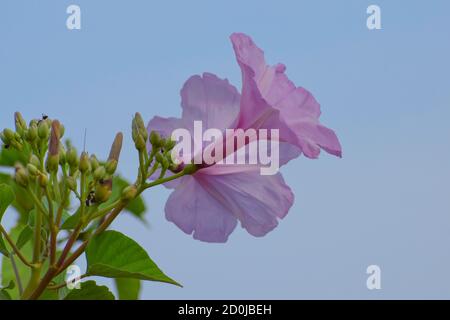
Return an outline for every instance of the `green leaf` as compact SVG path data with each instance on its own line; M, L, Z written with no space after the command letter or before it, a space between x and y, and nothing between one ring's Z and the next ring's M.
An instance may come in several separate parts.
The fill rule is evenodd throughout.
M0 300L12 300L11 296L7 290L9 290L14 289L15 285L14 281L10 281L8 285L5 287L0 289Z
M68 217L67 218L64 222L61 227L62 230L69 230L73 229L77 226L79 222L81 217L81 212L79 208L74 214Z
M165 275L151 259L143 248L133 240L119 232L115 231L106 231L92 239L86 250L87 266L88 264L87 273L90 275L95 275L113 278L131 278L144 280L164 282L180 286L177 282Z
M141 282L139 279L123 278L116 278L115 281L116 289L120 300L138 300L139 298L141 286Z
M15 194L15 200L11 205L18 211L19 215L19 219L20 223L26 223L27 215L33 207L32 201L29 201L29 197L27 194L25 189L18 186L9 174L0 173L0 184L6 184L10 186L13 190Z
M0 290L0 301L3 300L12 300L12 299L9 293L5 290Z
M27 156L25 152L20 152L17 150L12 148L8 149L2 148L1 152L0 153L0 166L13 167L15 167L14 166L16 162L20 162L24 165L27 161Z
M33 234L33 229L28 225L24 227L20 234L16 243L16 246L20 249L32 238Z
M5 184L0 184L0 222L7 208L12 204L15 199L15 196L13 190L9 185Z
M104 286L99 286L93 281L88 281L80 283L81 287L80 289L75 289L71 290L69 294L65 298L64 300L115 300L114 295L109 291L108 287Z
M2 285L7 286L11 280L15 279L15 276L11 261L8 257L4 256L2 258ZM25 286L28 282L30 275L30 269L15 255L13 255L18 271L20 277L22 281L22 285ZM13 241L17 241L19 235L24 227L23 225L19 225L10 230L9 234L13 240ZM26 258L30 260L32 256L32 242L27 242L29 243L25 244L21 251ZM18 285L14 289L9 291L11 298L15 300L19 298ZM8 243L5 243L9 252L13 251L10 247Z

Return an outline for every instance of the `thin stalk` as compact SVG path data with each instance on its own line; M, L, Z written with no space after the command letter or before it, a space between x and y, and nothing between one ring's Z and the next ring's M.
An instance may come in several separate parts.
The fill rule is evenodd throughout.
M23 287L22 283L15 260L13 256L13 253L9 253L9 257L11 261L11 265L13 269L15 277L19 292L19 296L23 294Z
M13 250L14 252L25 265L31 268L35 266L27 260L22 254L21 252L17 247L14 242L6 231L3 227L4 226L0 225L0 231L4 236L7 241Z

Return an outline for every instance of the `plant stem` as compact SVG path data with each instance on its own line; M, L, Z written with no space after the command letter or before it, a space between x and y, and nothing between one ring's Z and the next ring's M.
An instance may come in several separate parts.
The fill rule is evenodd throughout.
M187 174L182 171L180 171L180 172L169 177L161 179L156 180L152 182L145 184L144 184L143 188L146 189L153 187L157 185L161 184L174 180L183 176Z
M3 227L4 226L0 225L0 231L4 236L7 241L13 250L14 252L25 265L31 268L35 266L29 262L22 254L21 252L17 247L14 242Z
M48 188L46 188L45 191L49 209L49 217L50 239L50 263L52 266L55 262L56 256L56 244L57 230L55 224L54 217L54 213L53 202L50 196L50 194Z
M47 289L53 290L57 290L62 288L66 286L68 284L65 282L58 285L50 286L47 287ZM84 274L79 277L79 280L83 279L87 277L89 277L89 275L88 274Z
M31 189L32 188L28 188L27 191L27 192L30 196L33 202L36 207L37 210L36 211L40 210L43 214L44 212L45 217L48 218L48 213L44 206L43 206L41 201L40 201L36 195Z
M13 253L9 253L9 257L11 261L11 265L13 269L19 292L19 296L23 294L23 287L19 272L13 256Z
M82 228L83 223L83 216L82 219L70 237L55 267L51 266L35 290L30 296L29 299L37 299L47 287L53 278L62 272L76 260L84 251L92 238L106 230L114 220L128 204L128 201L120 201L118 204L98 227L92 235L86 240L67 258L69 253L76 241ZM166 178L156 180L150 183L145 183L144 179L138 188L137 198L144 190L166 182L171 181L186 175L187 174L182 171L178 173ZM81 185L81 205L83 210L85 203L84 198L84 181L80 183ZM82 175L82 180L84 180Z

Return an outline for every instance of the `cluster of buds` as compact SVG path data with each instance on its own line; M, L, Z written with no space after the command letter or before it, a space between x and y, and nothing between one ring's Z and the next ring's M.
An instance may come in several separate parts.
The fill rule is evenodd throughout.
M69 196L65 189L74 192L80 199L82 194L87 194L86 203L89 205L93 203L99 204L108 201L112 193L113 178L118 165L123 139L122 133L118 133L115 138L107 161L101 163L94 154L90 156L84 151L79 154L75 148L67 140L65 145L61 142L64 132L64 126L57 120L52 120L45 116L40 119L34 119L27 125L20 112L15 112L15 132L11 129L4 129L0 134L4 148L17 150L25 154L26 163L16 163L14 176L17 184L25 188L32 186L38 186L51 193L52 198L57 198L61 195ZM62 175L58 176L61 171Z
M136 113L132 123L132 136L136 149L140 152L146 152L147 145L152 146L147 165L152 165L154 160L160 167L163 173L168 169L175 172L179 167L173 162L171 155L171 151L177 143L169 138L162 138L157 131L151 131L149 135L141 115Z
M28 125L19 112L16 112L14 116L15 120L15 132L11 129L7 128L0 133L0 137L3 143L5 148L11 147L20 151L24 151L25 144L34 148L41 148L42 144L47 144L51 129L52 121L45 115L40 119L34 119L30 121ZM64 127L59 124L58 133L61 138L64 134Z

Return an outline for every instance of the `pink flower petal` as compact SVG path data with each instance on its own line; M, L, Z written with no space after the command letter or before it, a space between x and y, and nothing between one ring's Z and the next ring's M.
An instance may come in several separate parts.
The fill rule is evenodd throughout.
M251 38L244 34L235 33L231 37L237 60L242 70L243 83L241 103L241 112L239 125L244 127L254 125L255 119L259 126L266 128L271 127L280 129L280 139L299 146L306 156L313 158L317 157L321 148L334 155L341 156L341 147L337 138L333 131L322 126L319 122L320 106L310 92L293 84L284 73L286 68L283 64L272 66L266 65L263 51L255 45ZM280 114L276 115L273 110L279 110Z
M260 176L259 166L242 165L242 166L233 165L229 166L224 165L208 167L195 174L195 179L201 184L211 197L216 199L224 207L235 217L241 222L242 227L246 229L252 235L259 237L263 236L275 228L278 224L278 219L284 218L292 205L294 200L294 196L290 189L285 183L280 173L270 176Z
M203 186L192 176L184 177L183 183L178 186L174 192L170 195L165 207L166 219L174 223L184 232L188 234L192 234L195 239L207 242L226 242L228 237L235 228L238 220L215 198L210 196Z
M228 80L219 78L213 74L204 72L203 76L195 75L188 79L181 90L182 103L183 111L182 118L187 127L192 128L193 123L196 119L203 121L203 129L214 128L222 130L229 128L234 128L239 113L240 105L240 95L235 87L229 84Z

